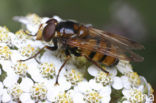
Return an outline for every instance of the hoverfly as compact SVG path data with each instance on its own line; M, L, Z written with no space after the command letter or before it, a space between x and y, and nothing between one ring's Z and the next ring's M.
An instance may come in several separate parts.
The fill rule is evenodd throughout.
M131 50L143 49L145 47L144 46L134 41L130 40L125 37L120 35L114 34L101 30L91 27L93 26L88 26L72 21L62 21L58 22L56 19L52 18L53 19L49 19L46 23L47 25L41 31L42 24L41 24L37 34L38 36L40 31L41 37L38 39L42 39L47 42L48 42L52 40L54 44L54 46L46 46L44 47L40 50L33 56L29 58L24 60L19 60L21 61L25 61L36 57L42 50L46 48L53 51L58 49L58 44L59 42L62 46L63 51L64 50L67 57L66 59L60 68L56 79L56 84L58 84L58 78L61 71L67 62L71 57L70 55L72 54L76 56L83 56L94 64L103 71L107 73L109 73L101 67L101 64L105 64L104 65L109 67L117 65L118 61L120 60L124 60L136 62L140 62L144 60L144 58L138 55Z

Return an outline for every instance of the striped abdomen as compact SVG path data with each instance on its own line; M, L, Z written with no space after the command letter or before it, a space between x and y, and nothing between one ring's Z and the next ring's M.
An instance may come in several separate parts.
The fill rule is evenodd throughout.
M117 64L119 60L116 58L106 55L103 53L96 51L95 52L93 48L92 50L94 51L84 49L80 51L89 58L96 62L101 63L99 64L103 64L110 67L113 66L117 65ZM97 40L93 39L90 39L88 42L90 43L92 48L97 47L98 44L99 48L99 51L101 46L108 48L108 46L111 46L106 43L102 42L101 43L99 39L98 43Z

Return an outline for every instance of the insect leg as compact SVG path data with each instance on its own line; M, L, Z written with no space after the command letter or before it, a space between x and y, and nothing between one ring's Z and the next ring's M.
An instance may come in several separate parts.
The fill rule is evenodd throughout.
M25 30L24 33L30 36L37 36L37 35L39 31L43 25L44 24L40 24L38 31L35 35L33 35L29 33L28 34Z
M94 64L104 72L108 74L109 72L103 69L99 64L88 57L84 55L84 57L85 57Z
M29 60L33 58L35 58L35 60L39 63L38 59L37 61L35 57L41 53L45 48L46 48L51 50L55 47L45 46L39 50L36 54L28 58L23 60L18 60L21 62L23 62Z
M63 68L67 62L71 57L69 54L66 59L60 68L57 75L55 85L59 85L58 81L60 73Z
M45 46L39 50L36 54L24 60L18 60L21 62L29 60L33 58L35 58L35 60L39 63L40 63L35 57L39 54L46 48L53 51L56 50L57 50L58 47L57 42L57 38L54 38L53 40L54 46L53 47L47 46Z

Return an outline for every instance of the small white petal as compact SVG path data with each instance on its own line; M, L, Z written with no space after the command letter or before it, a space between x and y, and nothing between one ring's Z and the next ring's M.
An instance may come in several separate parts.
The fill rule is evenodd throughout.
M59 22L63 21L62 20L61 18L57 16L53 16L53 18L57 20Z
M109 73L110 74L113 76L116 76L117 74L117 69L115 68L107 68L106 72L107 70Z
M47 99L52 102L54 102L55 101L55 97L60 93L60 88L49 88L47 94Z
M71 89L70 94L73 99L73 102L76 103L85 103L83 99L85 97L80 93L76 92L72 90Z
M30 100L26 101L21 103L35 103L35 101L33 100Z
M124 88L123 87L122 81L120 77L115 77L114 76L113 81L112 87L117 90Z
M26 102L31 100L30 94L28 93L24 93L20 96L20 101L23 103L27 103L25 102L29 103L28 102Z
M21 89L25 92L29 92L31 87L33 86L33 81L31 79L27 78L22 78L22 82L20 84Z
M20 51L13 50L12 52L11 59L14 64L16 64L18 60L21 60L22 58L22 57L19 52Z
M22 16L16 16L13 18L16 22L17 21L24 24L28 24L29 23L27 18Z
M96 83L95 79L91 79L89 82L89 86L95 90L99 90L104 86L100 83Z
M4 79L3 84L7 87L11 87L17 82L18 78L18 76L16 75L10 75L8 76Z
M45 62L54 64L54 65L56 69L56 74L62 65L63 64L57 57L53 56L51 51L47 50L46 51L43 55L40 60L41 62ZM63 74L64 69L63 68L60 74L60 75Z
M11 96L8 94L6 89L3 90L2 102L6 103L7 102L11 101Z
M75 86L75 90L79 92L83 92L81 93L86 92L86 90L90 90L90 88L88 82L87 81L85 82L80 82L76 88Z
M71 88L71 83L66 81L65 77L60 75L59 80L59 86L56 85L55 87L59 88L63 90L67 90ZM55 85L55 80L54 83Z
M2 64L2 69L6 72L12 72L13 71L11 67L11 64L13 64L9 61L0 60L1 66Z
M121 78L123 85L124 88L126 89L130 89L131 88L131 84L130 81L129 81L127 76L122 76Z
M130 97L129 90L125 89L124 90L123 88L122 93L126 98L129 98Z
M37 103L52 103L49 101L40 101Z
M121 102L124 103L130 103L132 102L126 101Z
M120 73L121 72L123 74L131 72L133 72L132 66L130 65L128 61L120 61L117 66L116 66Z
M111 97L110 96L108 97L104 97L101 99L102 103L110 103Z
M111 87L109 86L105 86L105 88L104 86L102 90L101 88L100 94L102 97L102 103L109 103L111 99Z
M93 76L96 76L100 70L100 69L93 65L88 68L88 73Z
M3 85L1 81L0 84L0 96L4 93L2 92L3 90Z
M33 34L37 33L39 26L40 25L26 25L27 29Z
M112 91L110 86L109 85L104 87L100 90L100 92L103 96L106 95L110 95Z
M47 17L43 17L41 21L41 23L45 23L51 18Z

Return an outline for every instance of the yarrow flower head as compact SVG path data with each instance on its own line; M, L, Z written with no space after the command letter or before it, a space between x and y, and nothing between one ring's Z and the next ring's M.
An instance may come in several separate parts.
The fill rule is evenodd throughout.
M15 34L17 38L23 40L28 39L32 36L26 35L29 34L29 31L25 31L21 29L19 30L15 33Z
M41 101L46 100L47 96L46 97L47 89L43 83L35 83L32 87L31 91L31 95L32 99L34 99L36 101Z
M86 91L85 95L84 93L85 97L84 95L84 100L88 103L100 103L102 98L102 95L101 97L99 92L94 90L89 90L91 91Z
M101 83L105 86L110 84L112 81L112 79L110 75L104 72L100 71L99 73L98 71L98 74L95 78L95 79L97 83Z
M14 101L18 101L19 99L19 98L23 92L23 91L20 86L19 84L15 84L10 90L11 91L9 91Z
M20 52L22 56L24 56L28 57L33 56L34 53L35 55L35 48L29 44L23 47L21 47Z
M54 65L46 62L44 63L42 63L39 67L40 72L43 76L44 77L48 79L52 79L56 74L55 68Z
M15 33L10 32L6 27L0 27L0 91L0 102L5 103L39 103L43 102L48 103L153 103L154 99L153 90L151 86L144 77L139 75L133 70L131 65L129 61L120 60L116 66L110 67L106 67L102 65L100 70L97 66L93 65L86 59L82 56L78 57L71 55L71 58L64 67L60 71L60 68L65 61L66 57L64 51L58 43L58 49L54 52L47 49L39 49L48 46L52 46L54 45L52 41L48 42L41 40L42 35L37 34L42 34L44 28L49 17L40 17L35 14L30 14L25 17L15 17L14 19L19 22L25 25L25 28L21 28ZM51 17L55 19L59 22L64 21L57 16ZM40 30L41 23L43 25ZM109 73L104 72L105 69ZM28 35L28 34L35 35L33 36ZM38 54L36 57L36 53Z
M1 27L0 25L0 42L10 44L11 39L9 35L9 31L7 27Z
M132 103L143 103L145 100L145 96L146 96L143 92L139 90L134 88L135 89L125 90L124 89L123 93L127 100Z
M15 73L19 75L20 76L26 76L26 75L28 68L27 64L20 62L19 62L13 66Z
M77 83L82 81L83 80L83 76L82 73L81 73L74 69L69 70L71 71L67 71L67 74L66 72L65 76L67 80L67 81L71 82L72 85L76 85Z
M11 51L9 47L7 46L0 46L0 59L9 60L11 56Z
M58 94L58 96L54 99L56 99L55 102L58 103L74 103L70 95L70 93L62 93Z
M131 73L126 73L126 76L128 76L129 80L133 85L137 86L141 84L141 80L139 76L136 72L129 72Z

